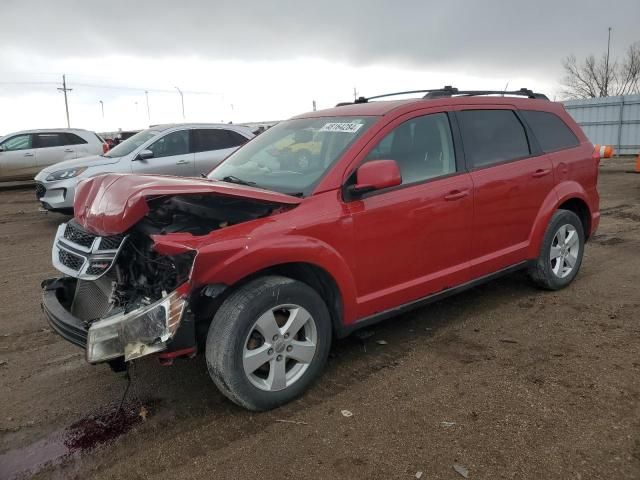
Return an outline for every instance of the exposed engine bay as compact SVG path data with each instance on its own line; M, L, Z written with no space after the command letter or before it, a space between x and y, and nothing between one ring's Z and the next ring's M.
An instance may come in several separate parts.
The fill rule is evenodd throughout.
M184 233L196 236L205 235L213 231L269 215L286 207L258 200L208 195L181 195L175 196L161 196L147 200L148 213L126 232L109 236L99 236L85 230L75 219L59 227L53 249L54 266L68 276L58 295L60 301L74 318L83 323L88 332L87 353L89 361L102 361L122 356L127 360L165 349L180 325L187 303L187 291L177 291L188 284L196 253L194 249L174 255L162 255L155 251L153 236Z
M101 263L93 261L93 257L103 257L101 243L87 258L89 267L83 271L82 265L75 271L69 271L82 262L82 256L73 247L80 238L87 246L95 238L72 220L57 243L61 249L58 256L62 271L79 279L72 307L72 313L83 320L90 322L109 314L126 313L157 300L188 280L195 253L190 252L174 256L165 256L155 253L150 236L174 233L189 233L196 236L207 234L215 230L269 215L279 206L251 200L219 196L187 195L155 198L148 200L149 213L124 235L101 238L110 240L110 251L116 250L112 264L105 258L100 259ZM121 244L117 245L120 236ZM72 248L67 251L68 244Z

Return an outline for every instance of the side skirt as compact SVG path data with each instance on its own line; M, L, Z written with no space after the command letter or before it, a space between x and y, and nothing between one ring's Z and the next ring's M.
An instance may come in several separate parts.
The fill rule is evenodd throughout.
M359 329L364 328L409 311L419 308L480 285L498 278L521 270L525 268L529 265L529 261L522 262L490 274L470 281L466 283L441 291L411 302L361 319L349 325L338 328L336 334L339 339L347 336Z

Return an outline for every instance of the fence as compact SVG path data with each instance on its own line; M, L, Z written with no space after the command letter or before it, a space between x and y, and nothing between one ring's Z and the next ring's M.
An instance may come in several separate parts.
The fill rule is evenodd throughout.
M576 120L592 143L597 144L609 145L614 146L618 155L634 155L640 153L640 95L620 96L564 101L564 105L569 114Z

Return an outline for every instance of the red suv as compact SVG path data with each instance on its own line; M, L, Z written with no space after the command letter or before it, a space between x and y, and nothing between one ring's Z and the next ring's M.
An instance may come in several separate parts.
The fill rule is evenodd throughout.
M266 410L285 403L304 392L324 367L333 336L342 337L362 327L518 269L527 269L538 286L557 290L572 282L580 268L585 242L599 225L598 158L593 146L562 106L532 92L462 92L447 86L416 99L383 102L365 98L327 110L309 113L282 122L250 141L202 179L146 175L108 174L85 180L77 187L74 219L59 227L53 246L53 263L65 276L43 282L43 308L54 331L85 350L89 363L109 362L116 371L132 360L153 353L165 364L203 349L212 380L227 397L250 410Z

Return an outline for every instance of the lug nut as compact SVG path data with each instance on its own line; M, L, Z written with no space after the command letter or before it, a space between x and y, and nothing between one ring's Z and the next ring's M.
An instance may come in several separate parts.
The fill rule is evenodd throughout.
M289 346L287 346L286 350L288 351L286 352L291 352L293 348L290 344Z
M285 339L288 339L289 337L289 333L285 333L284 336Z
M277 361L281 361L282 359L282 355L278 355L276 358Z
M268 349L268 355L272 355L274 352L273 348L269 348L271 349Z
M276 335L274 335L272 339L273 341L277 341L279 337L278 337L277 333Z

